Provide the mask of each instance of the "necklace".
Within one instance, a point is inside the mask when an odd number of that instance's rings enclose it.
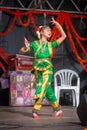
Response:
[[[46,47],[47,41],[45,43],[41,43],[41,39],[40,42],[40,51],[43,52],[44,52]],[[43,47],[43,45],[44,45],[44,46]]]

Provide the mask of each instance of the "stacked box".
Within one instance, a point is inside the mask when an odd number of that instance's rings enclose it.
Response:
[[[31,74],[31,71],[11,71],[10,74],[10,105],[13,106],[32,106],[34,103],[33,97],[35,92],[36,82],[34,74]],[[48,103],[46,99],[44,99],[43,102],[44,105],[48,105]]]
[[[30,73],[32,72],[28,71],[12,71],[10,74],[10,105],[13,106],[26,106],[33,105],[34,101],[33,98],[35,90],[36,83],[34,75]]]

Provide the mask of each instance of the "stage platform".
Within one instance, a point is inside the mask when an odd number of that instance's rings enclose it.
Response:
[[[87,127],[86,126],[82,126],[80,121],[78,117],[76,107],[68,106],[62,106],[63,114],[58,118],[54,118],[51,116],[52,112],[52,108],[49,106],[43,106],[40,112],[39,113],[40,118],[38,119],[33,119],[32,116],[31,111],[32,113],[32,107],[29,106],[25,107],[17,107],[19,106],[15,107],[5,106],[0,106],[0,130],[87,130]]]

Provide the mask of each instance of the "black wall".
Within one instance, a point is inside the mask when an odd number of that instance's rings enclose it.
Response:
[[[86,87],[87,85],[87,72],[84,71],[81,66],[78,62],[72,51],[68,38],[68,36],[65,41],[60,45],[56,51],[52,60],[53,61],[54,69],[54,73],[58,70],[64,68],[68,68],[74,70],[79,74],[81,81],[81,83],[80,88],[83,89],[85,85]],[[0,47],[2,47],[7,54],[17,54],[19,53],[19,49],[24,45],[24,37],[26,36],[27,38],[30,42],[37,39],[36,34],[33,27],[31,23],[30,23],[28,27],[24,27],[19,24],[17,20],[11,32],[6,35],[0,37]],[[73,19],[72,21],[75,28],[79,35],[85,37],[87,36],[87,21],[83,20],[83,22],[80,21],[80,18],[79,20]],[[2,16],[2,20],[0,24],[0,31],[5,31],[9,26],[13,17],[5,13],[3,13]],[[42,15],[35,15],[34,18],[35,18],[35,22],[37,26],[42,25],[44,25],[44,16]],[[52,27],[50,24],[51,17],[49,16],[47,16],[46,22],[48,23],[46,24]],[[30,56],[34,55],[30,52],[31,53],[27,53],[24,55],[32,55]],[[84,43],[85,47],[86,48],[87,48],[87,44]],[[67,33],[65,29],[65,26],[64,29],[66,33]],[[52,84],[53,86],[53,81]]]

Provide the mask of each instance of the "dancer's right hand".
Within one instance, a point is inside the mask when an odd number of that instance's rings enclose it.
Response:
[[[23,54],[28,51],[28,49],[25,45],[24,47],[22,47],[19,51],[20,54]]]

